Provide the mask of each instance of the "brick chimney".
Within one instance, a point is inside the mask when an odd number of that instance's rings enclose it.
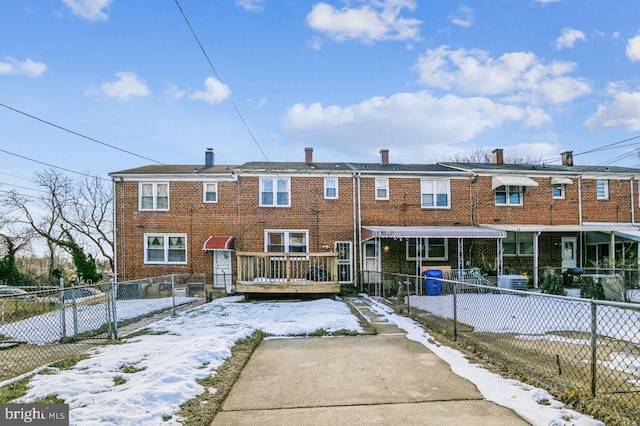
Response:
[[[573,160],[573,151],[566,151],[562,153],[561,152],[562,160],[562,165],[564,166],[568,166],[570,167],[574,165]]]
[[[313,163],[313,148],[308,147],[306,148],[305,149],[305,164],[309,165]]]
[[[389,150],[387,149],[382,149],[381,151],[380,149],[381,159],[381,164],[385,166],[389,164]]]
[[[207,148],[206,152],[205,153],[205,166],[208,167],[212,167],[214,164],[214,155],[213,148]]]
[[[503,151],[503,149],[499,148],[497,148],[492,151],[493,157],[492,163],[495,164],[504,164]]]

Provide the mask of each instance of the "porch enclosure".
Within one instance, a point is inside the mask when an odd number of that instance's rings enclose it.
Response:
[[[340,292],[338,268],[338,253],[278,253],[252,252],[236,252],[238,277],[235,290],[239,293],[289,293],[312,294],[335,294]]]

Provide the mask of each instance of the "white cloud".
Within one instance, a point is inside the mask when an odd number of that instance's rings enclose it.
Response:
[[[245,9],[246,10],[254,12],[261,12],[264,10],[264,6],[265,0],[236,0],[235,4]]]
[[[592,130],[598,128],[611,128],[620,127],[625,128],[630,131],[636,131],[640,130],[640,92],[627,92],[621,91],[616,93],[611,101],[598,106],[597,112],[587,119],[585,123],[586,127]],[[615,90],[615,86],[612,86],[612,90]]]
[[[108,19],[108,9],[113,0],[61,0],[71,10],[73,14],[89,21],[104,21]]]
[[[221,102],[230,97],[231,93],[229,87],[213,77],[209,77],[204,81],[205,89],[206,90],[195,92],[189,95],[189,99],[203,101],[213,105]]]
[[[144,81],[139,80],[135,74],[131,72],[116,72],[117,81],[110,83],[105,83],[100,86],[100,92],[111,98],[126,99],[136,96],[142,97],[150,95],[150,91],[147,87]]]
[[[39,77],[47,70],[47,66],[41,62],[35,62],[28,58],[22,62],[10,57],[5,57],[4,61],[0,61],[0,75],[25,75],[31,77]]]
[[[550,3],[558,2],[562,0],[534,0],[537,2],[545,4]]]
[[[297,104],[289,108],[282,120],[283,129],[293,140],[341,152],[366,153],[375,148],[387,147],[392,141],[394,152],[407,152],[406,161],[415,161],[416,155],[431,159],[433,147],[468,141],[489,130],[510,122],[520,122],[536,116],[536,112],[514,106],[501,104],[482,97],[463,98],[452,95],[437,97],[425,90],[414,93],[398,93],[388,97],[375,97],[350,106],[324,106],[318,103],[308,105]],[[538,116],[537,121],[544,121]]]
[[[626,54],[630,61],[635,62],[640,61],[640,35],[635,37],[628,40],[626,48]]]
[[[556,48],[559,50],[567,48],[573,48],[577,40],[578,41],[587,41],[586,35],[581,31],[568,27],[563,28],[562,34],[556,41]]]
[[[472,8],[462,5],[456,11],[450,18],[451,22],[458,26],[466,28],[472,26],[474,22],[473,12],[474,12]]]
[[[572,78],[565,75],[575,70],[577,64],[570,62],[556,62],[546,65],[531,52],[514,52],[506,53],[496,59],[490,57],[488,52],[479,50],[452,50],[445,46],[441,46],[435,49],[429,49],[425,54],[420,56],[415,67],[419,74],[419,82],[427,86],[461,93],[466,95],[503,96],[513,102],[549,103],[554,104],[564,103],[591,92],[591,88],[585,79]]]
[[[337,9],[330,5],[322,2],[315,4],[307,16],[307,23],[311,28],[324,34],[331,39],[338,42],[353,40],[359,40],[364,43],[370,44],[377,41],[400,40],[420,40],[420,20],[400,16],[404,8],[412,11],[417,8],[417,2],[413,0],[366,0],[360,8],[354,8],[346,6],[341,9]]]

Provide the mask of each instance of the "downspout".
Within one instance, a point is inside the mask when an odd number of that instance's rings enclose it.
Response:
[[[352,173],[352,193],[353,215],[353,239],[354,243],[353,252],[353,259],[352,259],[354,267],[358,265],[359,259],[360,258],[359,254],[360,250],[359,251],[358,234],[359,236],[358,227],[357,207],[356,188],[356,173]],[[353,276],[354,282],[354,287],[357,287],[357,283],[359,282],[359,273],[355,272],[357,273]]]
[[[631,214],[631,224],[634,225],[636,224],[635,219],[635,207],[634,196],[635,198],[634,191],[634,177],[630,177],[630,194]]]
[[[122,272],[118,271],[115,277],[115,282],[122,281],[117,278],[119,278],[118,274],[122,275],[121,276],[122,280],[126,279],[126,265],[125,258],[124,254],[126,250],[125,221],[125,185],[124,178],[120,177],[121,191],[121,210],[120,214],[121,224],[121,230],[120,234],[121,242],[121,251],[120,251],[122,258]]]
[[[534,274],[533,278],[534,282],[534,288],[538,288],[539,286],[539,238],[541,234],[541,231],[537,231],[535,235],[534,242]]]
[[[357,212],[358,216],[357,220],[358,228],[358,238],[357,243],[359,255],[359,258],[358,258],[360,266],[358,274],[360,280],[361,286],[363,285],[362,278],[362,272],[364,269],[364,261],[362,253],[362,220],[361,197],[361,175],[358,171],[357,176]],[[362,286],[360,290],[363,290]]]
[[[581,176],[579,177],[578,178],[578,184],[579,212],[579,224],[581,227],[583,223],[582,210],[582,197],[581,184],[582,176]]]

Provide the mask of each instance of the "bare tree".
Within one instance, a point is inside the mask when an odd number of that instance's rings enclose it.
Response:
[[[484,147],[475,147],[473,150],[467,153],[458,153],[446,156],[443,161],[446,162],[469,163],[491,163],[493,160],[493,153],[491,148]],[[508,156],[504,158],[504,162],[508,164],[538,164],[542,162],[542,158],[538,158],[513,156]]]

